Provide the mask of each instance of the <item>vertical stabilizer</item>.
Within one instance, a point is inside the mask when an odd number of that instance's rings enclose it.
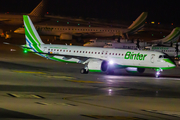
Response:
[[[173,29],[171,33],[167,36],[165,38],[161,39],[161,42],[164,44],[168,43],[172,43],[177,42],[180,36],[180,27],[177,27]]]
[[[131,34],[133,34],[138,31],[142,29],[144,27],[146,18],[147,18],[148,13],[146,12],[145,12],[141,13],[141,14],[128,28],[128,32],[126,33]]]
[[[38,52],[42,52],[40,49],[41,44],[44,44],[41,39],[34,26],[31,20],[28,15],[23,15],[23,19],[24,23],[25,33],[26,43],[27,47],[33,48],[34,51]]]
[[[36,16],[40,17],[44,16],[44,15],[46,11],[47,4],[47,0],[43,0],[35,7],[37,8],[34,8],[32,12],[29,14],[27,15],[32,16]]]

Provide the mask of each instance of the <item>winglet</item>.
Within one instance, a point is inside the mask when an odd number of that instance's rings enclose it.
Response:
[[[144,27],[146,18],[147,18],[148,13],[146,12],[145,12],[141,13],[141,14],[128,28],[127,34],[128,32],[128,34],[132,34],[140,30]]]

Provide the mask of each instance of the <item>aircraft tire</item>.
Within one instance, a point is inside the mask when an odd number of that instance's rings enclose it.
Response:
[[[87,70],[83,68],[80,70],[81,75],[82,74],[88,74],[89,70]]]

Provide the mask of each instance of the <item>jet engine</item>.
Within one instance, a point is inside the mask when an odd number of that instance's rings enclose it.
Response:
[[[64,40],[72,40],[72,35],[68,34],[62,34],[59,36],[55,36],[56,41],[57,39]]]
[[[134,73],[144,73],[145,69],[146,68],[139,68],[131,67],[127,67],[126,70],[127,72]]]
[[[99,71],[106,72],[108,69],[108,65],[109,67],[108,61],[96,60],[91,60],[88,64],[88,69],[91,71]]]

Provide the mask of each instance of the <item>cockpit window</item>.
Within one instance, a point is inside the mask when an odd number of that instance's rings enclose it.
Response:
[[[166,55],[160,55],[159,58],[170,58]]]
[[[160,55],[159,58],[164,58],[164,56],[162,55]]]
[[[94,41],[90,41],[90,43],[94,43]]]
[[[166,55],[160,55],[159,58],[170,58]]]

